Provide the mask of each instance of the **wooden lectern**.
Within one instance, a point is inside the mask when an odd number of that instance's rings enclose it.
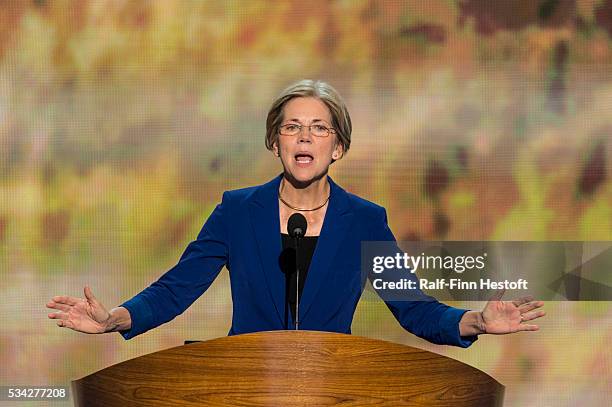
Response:
[[[349,335],[309,331],[274,331],[232,336],[171,348],[123,362],[71,383],[76,406],[315,406],[339,404],[343,406],[502,406],[504,387],[490,376],[470,366],[444,356],[404,345]]]

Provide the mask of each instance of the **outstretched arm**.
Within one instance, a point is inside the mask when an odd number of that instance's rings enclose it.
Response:
[[[505,334],[523,331],[535,331],[539,329],[537,325],[526,323],[546,315],[544,311],[538,309],[545,304],[541,301],[536,301],[531,297],[524,297],[511,301],[502,301],[503,290],[498,291],[495,295],[486,305],[482,311],[470,311],[448,306],[439,302],[433,298],[425,295],[418,290],[413,290],[405,300],[385,301],[400,324],[409,331],[434,343],[455,345],[465,347],[470,346],[480,334]],[[387,222],[386,213],[383,209],[381,213],[381,226],[378,235],[371,240],[395,242],[395,238],[389,228]],[[415,280],[415,275],[410,273],[395,273],[397,280],[404,276],[406,280]]]
[[[129,339],[170,320],[181,313],[195,301],[212,283],[228,259],[228,232],[224,221],[228,214],[226,194],[224,194],[222,203],[217,206],[204,225],[197,239],[188,246],[177,265],[167,272],[156,281],[131,299],[109,311],[95,297],[89,286],[84,287],[85,298],[66,296],[55,296],[47,303],[47,307],[60,311],[47,314],[50,319],[56,319],[58,326],[89,334],[112,332],[120,332],[125,339]]]
[[[131,299],[121,304],[119,308],[124,307],[131,316],[131,327],[127,330],[120,330],[121,334],[125,339],[129,339],[169,321],[186,310],[189,306],[207,290],[229,259],[229,234],[226,224],[229,209],[228,194],[224,193],[222,201],[213,211],[204,225],[196,240],[190,243],[176,265],[153,283]],[[118,318],[119,324],[122,319]]]

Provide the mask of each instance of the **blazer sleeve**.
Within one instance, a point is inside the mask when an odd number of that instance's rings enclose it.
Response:
[[[186,310],[189,306],[207,290],[228,260],[229,249],[227,220],[229,215],[229,202],[228,193],[224,192],[222,201],[214,210],[203,226],[196,240],[189,244],[176,265],[164,274],[160,278],[134,297],[120,305],[129,311],[131,319],[131,329],[119,332],[125,339],[129,339],[169,321]]]
[[[461,337],[459,331],[459,321],[467,310],[452,307],[439,302],[434,298],[419,291],[410,295],[410,299],[401,299],[385,300],[386,305],[403,328],[416,335],[436,344],[452,345],[466,348],[477,340],[477,336]],[[375,228],[377,236],[375,240],[396,242],[396,240],[388,225],[385,208],[380,208],[380,213],[378,217],[380,224]],[[405,277],[412,279],[416,278],[414,274],[409,273]],[[397,247],[397,251],[402,250]]]

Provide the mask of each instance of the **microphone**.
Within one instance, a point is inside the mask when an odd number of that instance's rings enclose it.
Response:
[[[307,228],[307,223],[306,219],[302,214],[298,213],[292,214],[288,220],[287,230],[289,235],[294,238],[299,238],[305,236]]]
[[[295,330],[299,330],[299,281],[300,275],[298,258],[299,260],[299,239],[305,236],[307,229],[307,222],[305,217],[300,213],[293,213],[288,220],[287,229],[289,235],[294,238],[295,242],[296,289],[296,299],[295,322]]]

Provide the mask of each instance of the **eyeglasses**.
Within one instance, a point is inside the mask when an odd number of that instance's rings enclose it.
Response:
[[[280,126],[279,131],[280,134],[286,136],[295,136],[301,133],[302,128],[308,128],[311,134],[316,137],[328,137],[330,133],[335,132],[335,129],[327,127],[321,124],[314,124],[307,126],[295,123],[291,123]]]

